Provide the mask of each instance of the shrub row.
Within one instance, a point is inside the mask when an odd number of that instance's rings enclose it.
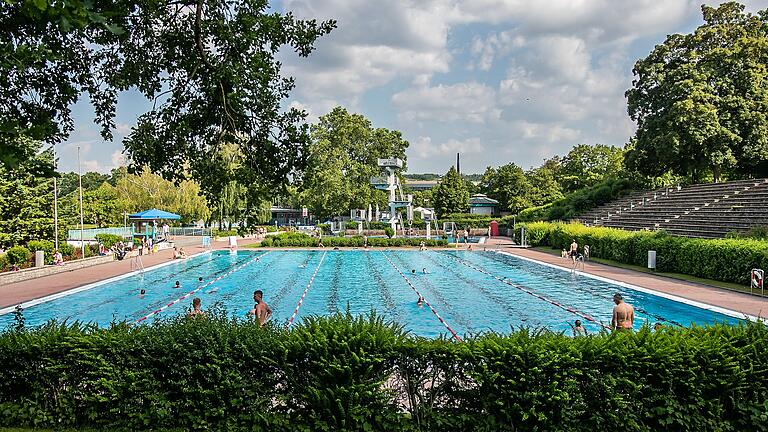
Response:
[[[224,313],[210,313],[207,319],[177,318],[134,327],[116,323],[108,328],[50,323],[38,329],[11,329],[0,335],[0,427],[98,428],[104,430],[173,430],[370,431],[377,430],[426,431],[465,430],[496,431],[768,431],[768,329],[763,324],[685,328],[670,328],[573,338],[544,331],[519,330],[507,335],[487,334],[468,337],[462,343],[417,338],[376,316],[356,317],[340,314],[327,317],[309,317],[291,329],[228,318]]]
[[[124,240],[123,236],[112,234],[103,233],[101,234],[97,234],[95,237],[97,241],[104,245],[104,247],[108,249],[112,247],[116,244]]]
[[[0,255],[0,271],[7,271],[14,265],[23,268],[33,265],[34,255],[34,251],[43,251],[45,254],[45,264],[53,264],[54,244],[52,241],[44,240],[33,240],[28,242],[26,247],[22,246],[15,246],[8,249],[4,254]],[[74,259],[78,258],[80,254],[80,250],[67,243],[61,241],[59,249],[65,260]],[[86,255],[90,256],[92,249],[86,248]]]
[[[261,247],[317,247],[320,242],[319,238],[310,236],[302,233],[285,233],[268,237],[262,240]],[[419,246],[422,242],[431,247],[438,246],[447,246],[447,240],[439,240],[420,238],[372,238],[368,237],[368,245],[372,247],[388,247]],[[365,244],[365,238],[361,236],[347,237],[336,237],[326,236],[321,239],[324,247],[363,247]]]
[[[578,224],[536,222],[526,224],[528,244],[532,246],[549,246],[559,249],[567,249],[574,238],[580,245],[590,245],[590,256],[618,261],[622,263],[646,266],[648,250],[657,251],[657,269],[661,271],[685,274],[710,279],[749,285],[751,269],[756,268],[768,269],[768,241],[748,239],[699,239],[671,236],[662,231],[631,231],[602,227],[588,227]],[[514,234],[519,237],[520,232]]]

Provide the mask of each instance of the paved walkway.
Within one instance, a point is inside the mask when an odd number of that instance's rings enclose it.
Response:
[[[122,261],[116,261],[71,271],[67,271],[39,278],[5,285],[0,287],[0,308],[11,306],[57,293],[131,272],[131,259],[127,258]],[[174,249],[166,249],[154,254],[142,256],[142,261],[145,268],[171,261]],[[185,252],[190,256],[204,252],[201,246],[183,245]],[[213,242],[213,249],[219,249],[227,247],[226,242]],[[239,239],[239,243],[243,245],[253,243],[255,239]]]
[[[591,262],[586,262],[583,272],[674,295],[687,299],[759,317],[768,317],[768,299],[690,282],[635,271]],[[544,262],[570,270],[570,261],[564,260],[558,256],[530,249],[514,248],[509,239],[501,238],[489,239],[488,246],[512,254]]]

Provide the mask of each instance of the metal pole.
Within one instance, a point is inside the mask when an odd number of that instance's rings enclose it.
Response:
[[[59,247],[58,218],[58,214],[57,191],[57,185],[56,172],[57,168],[55,143],[53,146],[54,172],[53,182],[54,190],[54,224],[55,236],[54,240],[55,246],[55,250],[58,251]]]
[[[84,236],[83,231],[84,227],[83,208],[82,185],[82,178],[80,156],[80,146],[78,146],[78,164],[79,186],[79,192],[80,214],[80,230],[81,252],[81,258],[85,258]]]

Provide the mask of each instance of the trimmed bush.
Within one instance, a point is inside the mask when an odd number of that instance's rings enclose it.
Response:
[[[238,236],[239,234],[237,229],[227,230],[213,229],[211,234],[215,237],[221,237]]]
[[[32,256],[32,252],[26,248],[22,246],[14,246],[7,250],[5,255],[10,265],[16,265],[20,267],[27,263],[31,260]]]
[[[394,231],[391,226],[386,226],[388,227],[384,228],[384,232],[387,237],[391,239],[394,235]]]
[[[36,251],[44,251],[44,260],[45,264],[53,264],[54,243],[50,241],[46,240],[32,240],[27,243],[27,248],[33,256]]]
[[[105,248],[109,249],[119,242],[123,241],[123,237],[119,235],[111,234],[97,234],[95,237],[97,241],[103,244]]]
[[[655,250],[657,254],[657,270],[666,272],[679,273],[709,279],[745,284],[749,283],[751,268],[768,268],[768,241],[745,239],[700,239],[671,236],[662,231],[631,231],[602,227],[586,227],[580,224],[535,222],[525,224],[527,233],[528,244],[532,246],[550,246],[557,249],[567,249],[574,238],[580,246],[590,245],[590,256],[612,260],[627,264],[647,266],[647,250]],[[514,234],[519,237],[520,232]]]
[[[355,317],[343,314],[307,318],[287,332],[282,325],[259,326],[257,322],[231,319],[223,313],[209,313],[207,319],[176,318],[133,327],[119,323],[104,329],[80,324],[49,324],[37,329],[13,328],[0,333],[0,427],[97,428],[103,430],[172,430],[369,431],[401,430],[410,431],[476,430],[481,431],[764,431],[768,430],[768,328],[762,324],[665,329],[597,335],[575,338],[544,331],[519,330],[507,335],[489,334],[466,337],[463,344],[415,337],[377,316]]]

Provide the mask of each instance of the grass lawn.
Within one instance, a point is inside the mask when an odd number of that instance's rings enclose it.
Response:
[[[720,281],[702,278],[684,274],[667,272],[654,271],[642,266],[621,263],[616,261],[592,257],[589,261],[610,266],[632,270],[644,273],[650,274],[691,282],[718,288],[750,294],[749,287],[734,283]],[[560,251],[546,246],[532,247],[533,250],[559,256]],[[751,293],[759,297],[762,296],[758,293]]]

